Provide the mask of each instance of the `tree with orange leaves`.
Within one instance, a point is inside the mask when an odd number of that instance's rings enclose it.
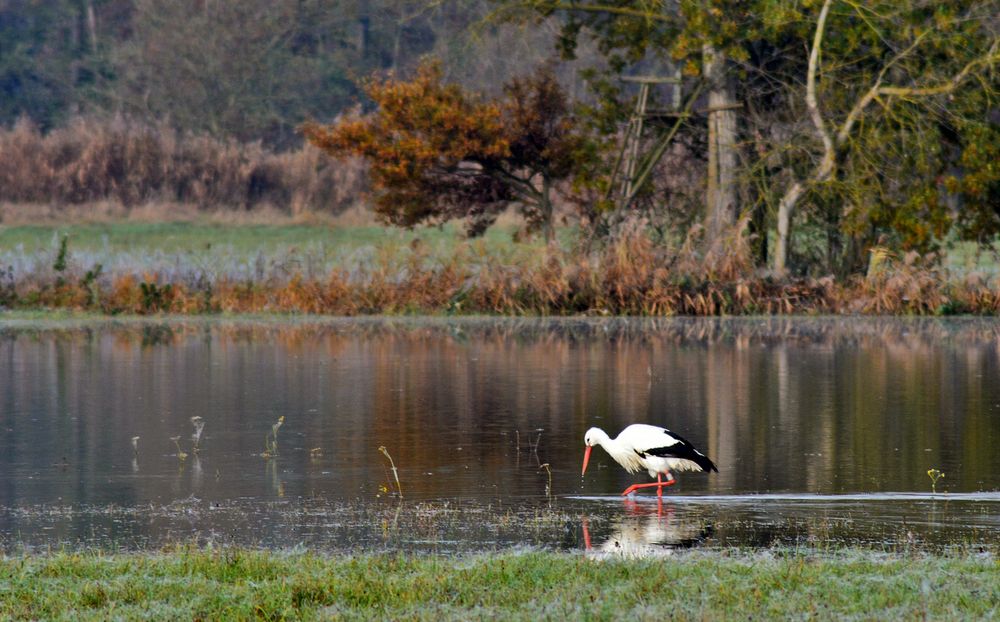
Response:
[[[467,217],[469,235],[481,234],[508,205],[517,205],[530,230],[542,230],[547,241],[553,240],[553,186],[593,160],[593,147],[575,122],[565,94],[550,71],[542,68],[528,78],[516,79],[505,86],[503,96],[495,101],[467,92],[457,85],[444,83],[439,64],[432,62],[423,63],[412,80],[372,79],[365,84],[365,92],[378,108],[371,114],[346,118],[332,125],[305,124],[302,131],[308,140],[336,158],[356,154],[369,161],[374,184],[376,213],[392,225],[409,226]]]

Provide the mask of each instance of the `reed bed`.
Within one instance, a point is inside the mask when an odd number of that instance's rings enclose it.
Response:
[[[555,244],[523,251],[488,249],[478,242],[462,242],[442,254],[417,243],[339,250],[320,245],[228,256],[189,253],[137,252],[109,263],[98,251],[76,252],[54,239],[52,252],[26,257],[16,252],[0,254],[0,307],[16,309],[68,309],[112,314],[199,313],[282,313],[352,315],[381,314],[426,314],[707,316],[774,314],[895,314],[910,315],[995,314],[1000,310],[1000,277],[974,273],[955,275],[927,258],[885,256],[867,275],[839,283],[830,278],[777,279],[753,267],[745,237],[740,232],[706,252],[690,240],[674,246],[656,244],[640,230],[623,236],[594,252],[569,251]]]
[[[247,144],[177,131],[164,124],[152,125],[118,117],[104,119],[80,117],[46,134],[25,119],[9,129],[0,129],[0,202],[61,207],[110,201],[127,209],[150,203],[164,205],[194,205],[201,209],[251,209],[266,207],[296,215],[312,211],[340,212],[357,201],[366,182],[361,162],[334,161],[309,145],[284,153],[271,152],[259,143]]]

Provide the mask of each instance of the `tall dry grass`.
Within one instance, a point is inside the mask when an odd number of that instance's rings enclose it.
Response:
[[[249,209],[267,207],[295,215],[313,211],[340,212],[357,201],[365,184],[364,168],[360,162],[333,161],[308,144],[295,151],[280,153],[271,152],[258,143],[243,144],[202,135],[181,134],[164,124],[150,125],[118,117],[104,119],[80,117],[46,134],[24,119],[11,128],[0,130],[0,202],[54,205],[73,205],[112,201],[129,208],[152,202],[195,205],[203,209]]]
[[[142,267],[110,270],[79,264],[70,250],[69,261],[38,267],[30,272],[0,272],[0,306],[11,308],[56,308],[83,309],[112,314],[258,312],[351,315],[371,314],[632,315],[662,316],[679,315],[822,314],[839,313],[934,315],[961,313],[996,314],[1000,309],[1000,276],[953,277],[926,257],[887,258],[865,278],[839,283],[830,278],[779,280],[753,268],[745,227],[736,228],[718,244],[705,251],[696,233],[676,246],[656,244],[639,226],[620,234],[599,250],[582,254],[552,245],[540,253],[512,258],[485,252],[474,244],[465,244],[447,258],[430,254],[422,245],[410,245],[372,254],[326,269],[296,254],[263,262],[252,270],[210,270],[198,263],[180,264],[166,272],[144,271]]]

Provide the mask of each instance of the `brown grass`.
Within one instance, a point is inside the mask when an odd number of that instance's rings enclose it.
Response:
[[[655,245],[639,228],[618,237],[599,251],[586,254],[569,253],[553,245],[537,257],[506,263],[467,243],[447,260],[435,259],[417,246],[408,253],[385,253],[371,263],[310,278],[297,271],[256,282],[181,276],[169,283],[156,274],[98,275],[95,279],[69,270],[14,278],[0,274],[0,305],[16,308],[67,308],[115,314],[257,312],[351,315],[370,314],[456,314],[479,313],[509,315],[686,315],[813,314],[844,313],[931,315],[962,313],[994,314],[1000,311],[1000,278],[975,275],[955,280],[926,256],[886,257],[867,277],[839,284],[828,278],[777,280],[752,268],[749,245],[741,227],[733,231],[729,239],[703,253],[693,238],[674,248]]]
[[[193,205],[202,210],[270,208],[293,216],[317,211],[337,213],[357,202],[364,189],[365,179],[361,162],[334,161],[309,145],[287,153],[272,153],[258,143],[244,144],[203,136],[178,133],[165,125],[148,125],[117,117],[108,119],[78,118],[63,127],[44,134],[28,121],[21,121],[12,128],[0,132],[0,203],[44,206],[57,212],[74,205],[104,205],[105,210],[115,215],[152,202],[161,206]]]

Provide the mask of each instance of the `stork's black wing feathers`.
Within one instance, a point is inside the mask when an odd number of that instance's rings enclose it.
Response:
[[[716,465],[706,456],[697,450],[690,442],[673,432],[665,429],[665,433],[677,441],[676,443],[661,447],[646,449],[643,453],[650,455],[661,457],[669,457],[689,460],[697,464],[705,472],[718,471]]]

